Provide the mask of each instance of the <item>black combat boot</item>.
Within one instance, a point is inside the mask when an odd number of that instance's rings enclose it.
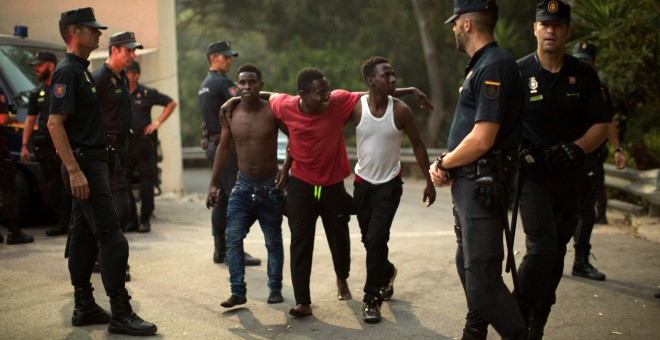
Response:
[[[82,326],[96,324],[107,324],[111,317],[109,313],[95,303],[95,300],[93,296],[93,289],[91,285],[86,287],[79,287],[75,288],[74,293],[75,306],[74,308],[71,322],[73,326]]]
[[[534,307],[528,317],[527,323],[528,327],[528,333],[526,339],[531,340],[542,340],[544,333],[544,328],[551,310],[550,307],[542,307],[544,308]]]
[[[14,244],[19,244],[32,243],[34,240],[33,236],[24,233],[20,230],[16,228],[14,232],[10,231],[7,236],[7,244],[13,245]]]
[[[4,242],[4,238],[0,233],[0,243],[3,243]]]
[[[110,298],[112,317],[107,328],[110,333],[131,335],[136,336],[145,336],[154,335],[157,331],[156,325],[145,321],[133,312],[132,308],[129,301],[132,298],[125,292],[118,296]]]
[[[606,279],[606,275],[600,272],[594,267],[589,263],[589,252],[576,252],[572,273],[573,276],[578,276],[593,280],[602,281]]]

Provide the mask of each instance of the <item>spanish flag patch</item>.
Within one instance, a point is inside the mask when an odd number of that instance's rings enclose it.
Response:
[[[494,99],[498,97],[500,89],[500,82],[490,80],[486,80],[484,83],[484,96],[489,99]]]

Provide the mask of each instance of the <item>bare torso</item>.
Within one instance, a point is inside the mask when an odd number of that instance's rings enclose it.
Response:
[[[248,105],[242,102],[238,104],[232,113],[229,121],[229,125],[234,141],[238,157],[238,163],[239,171],[252,178],[262,178],[273,175],[277,172],[278,168],[277,159],[277,146],[278,128],[277,121],[270,108],[268,101],[260,100],[259,105]]]

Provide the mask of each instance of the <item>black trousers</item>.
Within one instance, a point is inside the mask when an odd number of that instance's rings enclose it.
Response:
[[[457,242],[456,263],[457,271],[467,298],[468,306],[467,325],[474,328],[481,328],[489,324],[504,338],[515,338],[525,331],[525,321],[518,307],[514,298],[502,279],[502,262],[504,258],[503,233],[505,213],[503,206],[499,209],[497,202],[495,207],[484,208],[472,197],[476,180],[463,177],[455,180],[451,188],[454,205],[455,227]]]
[[[587,181],[585,167],[580,167],[569,171],[554,173],[550,173],[535,179],[523,175],[520,199],[520,210],[523,228],[526,236],[526,253],[518,269],[519,289],[514,293],[524,315],[534,308],[541,310],[549,310],[556,301],[556,290],[562,277],[567,244],[574,235],[583,203]]]
[[[133,224],[138,222],[137,209],[136,200],[131,189],[131,182],[136,168],[139,175],[140,181],[140,195],[141,205],[139,218],[139,222],[148,222],[152,215],[155,207],[154,202],[154,182],[156,174],[155,163],[155,156],[156,138],[155,134],[145,136],[141,134],[134,134],[129,137],[127,158],[125,164],[125,173],[129,199],[130,203],[130,220]],[[141,129],[136,131],[143,131]]]
[[[583,204],[574,238],[574,247],[577,255],[589,255],[591,248],[590,240],[596,219],[596,213],[597,203],[605,192],[604,185],[604,171],[602,157],[596,157],[590,153],[587,157],[592,156],[587,162],[587,172],[586,176],[588,180],[586,184],[586,191]],[[599,207],[599,213],[601,213],[603,208]]]
[[[128,155],[125,139],[120,139],[111,144],[114,149],[114,157],[113,168],[109,169],[109,181],[115,208],[119,219],[119,226],[124,231],[130,219],[131,211],[130,199],[128,194],[129,188],[126,180],[125,171],[125,163]]]
[[[364,288],[364,302],[374,298],[381,300],[380,288],[386,285],[394,270],[394,266],[388,259],[389,250],[388,244],[392,222],[400,202],[403,182],[399,176],[383,184],[375,185],[365,181],[359,182],[354,182],[354,200],[363,243],[366,250],[366,262],[367,276]]]
[[[61,172],[62,162],[57,154],[51,138],[45,134],[40,136],[34,136],[34,152],[42,170],[57,218],[58,224],[64,227],[68,227],[70,223],[70,219],[72,202],[72,198],[65,187],[62,179]]]
[[[118,216],[115,210],[109,182],[108,166],[106,162],[100,161],[79,161],[80,166],[87,179],[91,191],[88,199],[73,199],[72,218],[72,226],[70,232],[68,265],[72,283],[74,287],[89,287],[95,261],[98,254],[101,270],[101,278],[108,297],[115,297],[126,293],[125,284],[125,277],[129,252],[128,243],[119,226]],[[62,166],[62,176],[66,186],[70,190],[69,176],[66,168]]]
[[[16,180],[16,171],[15,166],[10,156],[8,142],[4,131],[0,131],[0,218],[7,226],[9,232],[19,232],[18,203],[18,190]]]
[[[297,304],[311,304],[310,287],[310,281],[316,224],[317,218],[321,217],[332,256],[334,268],[337,278],[344,280],[348,278],[350,269],[350,242],[348,224],[350,217],[350,203],[343,181],[329,186],[313,186],[295,177],[291,177],[287,189],[287,196],[284,210],[287,217],[291,233],[290,262],[295,299]]]

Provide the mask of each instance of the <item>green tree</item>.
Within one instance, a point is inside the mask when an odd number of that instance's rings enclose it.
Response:
[[[620,124],[623,140],[635,143],[645,141],[652,145],[646,145],[656,160],[660,159],[660,145],[656,145],[660,139],[658,135],[660,128],[657,122],[657,115],[660,110],[660,99],[657,88],[660,77],[660,37],[658,27],[660,16],[660,7],[656,0],[582,0],[573,2],[574,24],[575,28],[574,35],[579,40],[588,40],[598,46],[597,64],[601,78],[605,80],[609,86],[615,111]]]

